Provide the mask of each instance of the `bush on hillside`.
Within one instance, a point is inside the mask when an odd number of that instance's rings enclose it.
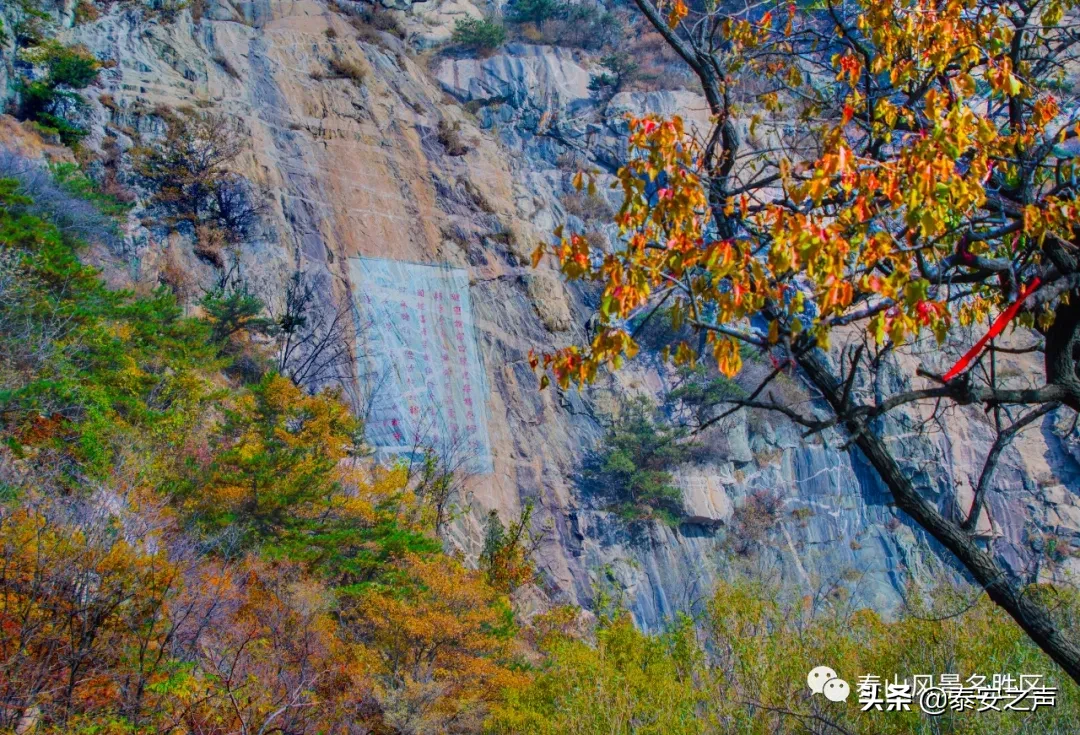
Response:
[[[854,610],[843,596],[782,597],[781,592],[757,580],[721,581],[707,600],[707,610],[695,620],[680,615],[659,636],[641,632],[626,609],[600,610],[599,621],[588,637],[578,634],[573,609],[557,608],[533,621],[545,662],[528,688],[509,691],[488,722],[491,735],[637,732],[625,723],[647,723],[641,732],[687,735],[710,733],[868,733],[894,735],[928,732],[1009,735],[1073,732],[1078,714],[1078,686],[1026,638],[1021,628],[977,590],[941,586],[927,601],[914,600],[889,621],[870,610]],[[868,673],[886,681],[910,681],[913,674],[960,672],[961,679],[987,670],[989,661],[994,671],[1021,671],[1046,677],[1040,684],[1060,688],[1057,705],[1030,712],[988,709],[982,712],[954,709],[931,715],[915,705],[901,711],[854,706],[858,677]],[[806,687],[807,671],[825,660],[852,686],[848,706],[822,706]],[[1043,586],[1032,593],[1053,595],[1061,614],[1075,616],[1078,608],[1074,591]]]
[[[48,167],[29,160],[13,151],[0,147],[0,178],[17,180],[17,194],[30,199],[24,206],[29,212],[52,221],[65,236],[107,246],[112,252],[119,252],[124,242],[116,218],[125,214],[132,205],[104,192],[74,164],[58,163]]]
[[[51,40],[21,51],[19,55],[22,60],[44,70],[44,75],[36,79],[21,77],[15,86],[19,95],[19,118],[33,121],[59,136],[66,145],[74,145],[85,136],[86,130],[75,122],[85,106],[85,99],[74,90],[84,89],[96,79],[101,65],[84,47],[66,46]]]
[[[506,41],[506,29],[502,24],[495,20],[487,18],[483,19],[466,18],[457,21],[453,30],[452,39],[456,45],[479,52],[493,52]]]
[[[597,494],[611,501],[613,510],[628,521],[654,516],[671,525],[677,525],[682,512],[682,491],[674,485],[670,469],[687,460],[694,445],[688,441],[686,429],[670,426],[647,399],[641,397],[627,403],[621,414],[609,429],[586,465],[584,476]]]
[[[265,206],[261,197],[243,178],[228,169],[248,147],[246,132],[238,119],[224,114],[184,108],[175,111],[165,108],[160,113],[167,127],[164,139],[132,148],[132,169],[152,192],[151,204],[173,226],[187,226],[193,230],[200,226],[220,229],[227,244],[237,244],[252,235]]]
[[[541,22],[527,22],[519,24],[518,31],[523,38],[530,42],[591,50],[595,51],[619,43],[625,33],[625,21],[622,15],[612,12],[598,10],[594,5],[581,4],[562,4],[556,13]]]
[[[569,4],[561,0],[512,0],[507,7],[507,19],[512,22],[519,23],[541,23],[566,12]]]

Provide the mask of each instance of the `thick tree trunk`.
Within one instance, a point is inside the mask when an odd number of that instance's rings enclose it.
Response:
[[[1073,292],[1068,294],[1069,304],[1059,304],[1056,310],[1054,322],[1046,332],[1045,359],[1046,384],[1059,386],[1067,392],[1062,401],[1074,410],[1080,411],[1080,293]]]

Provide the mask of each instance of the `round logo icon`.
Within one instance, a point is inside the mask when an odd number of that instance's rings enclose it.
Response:
[[[826,682],[823,691],[824,695],[829,701],[836,702],[842,702],[846,700],[850,693],[850,688],[848,683],[844,680],[837,678],[833,678]]]
[[[821,694],[826,684],[829,680],[837,678],[837,674],[832,668],[825,666],[818,666],[811,669],[807,676],[807,684],[813,694]]]

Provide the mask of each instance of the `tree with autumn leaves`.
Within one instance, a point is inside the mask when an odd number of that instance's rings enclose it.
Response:
[[[638,350],[626,322],[664,309],[676,327],[686,324],[705,337],[700,343],[681,343],[666,356],[679,365],[707,356],[728,376],[738,373],[746,349],[769,356],[775,368],[757,388],[726,403],[779,412],[813,434],[840,429],[878,474],[899,507],[954,555],[980,586],[1071,676],[1080,682],[1080,647],[1055,618],[1053,595],[1032,593],[1033,580],[1014,573],[976,533],[1002,452],[1021,430],[1055,412],[1074,415],[1080,408],[1080,234],[1076,230],[1078,99],[1075,90],[1080,14],[1070,0],[833,0],[811,5],[740,6],[635,0],[638,8],[699,80],[712,117],[712,129],[697,135],[679,118],[629,120],[629,161],[616,175],[624,203],[615,218],[623,238],[619,248],[599,251],[584,237],[558,230],[555,245],[538,247],[533,261],[553,252],[567,279],[594,282],[603,293],[593,342],[534,358],[562,387],[589,382],[603,365],[618,365]],[[963,405],[983,409],[993,426],[994,440],[969,507],[939,507],[913,483],[902,448],[881,431],[885,421],[913,411],[925,427]],[[772,382],[789,371],[800,374],[816,394],[809,411],[773,399]],[[1003,354],[1029,353],[1043,364],[1038,374],[1015,376],[997,368]],[[907,377],[899,388],[879,379],[887,369]],[[596,186],[587,171],[577,186]]]
[[[503,561],[480,571],[445,553],[435,527],[440,510],[404,464],[377,464],[364,451],[359,424],[335,390],[310,393],[289,378],[272,372],[247,383],[229,373],[230,356],[219,356],[212,322],[184,316],[173,295],[163,289],[144,295],[107,289],[97,270],[81,262],[83,244],[36,207],[19,180],[0,179],[0,564],[0,733],[23,733],[366,733],[475,731],[504,687],[523,685],[517,627],[501,582]],[[509,555],[523,570],[528,560]]]

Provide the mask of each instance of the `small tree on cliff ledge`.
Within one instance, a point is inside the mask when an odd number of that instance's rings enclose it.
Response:
[[[1080,18],[1073,0],[844,0],[733,11],[634,0],[639,9],[699,78],[715,124],[706,137],[694,140],[679,118],[630,120],[630,162],[617,174],[625,199],[617,218],[626,244],[616,252],[594,252],[585,238],[557,232],[558,245],[538,248],[534,262],[553,249],[567,278],[595,281],[604,290],[594,342],[542,357],[560,385],[588,382],[602,364],[618,364],[638,349],[623,326],[627,318],[661,308],[707,337],[674,349],[669,358],[685,364],[707,350],[728,376],[740,371],[740,342],[770,353],[777,369],[749,395],[728,402],[781,412],[813,433],[835,426],[845,430],[891,492],[897,505],[953,553],[975,579],[1072,678],[1080,682],[1080,647],[1056,621],[1045,592],[1014,576],[974,534],[1001,452],[1020,430],[1057,409],[1080,411],[1080,270],[1075,143],[1080,131],[1074,86]],[[963,404],[984,407],[997,434],[970,506],[945,513],[917,491],[896,447],[880,430],[886,413],[906,406],[932,421]],[[917,364],[917,346],[928,339],[974,347],[948,374],[940,350],[932,350],[909,386],[893,391],[877,379],[883,365]],[[771,399],[770,382],[787,369],[798,370],[821,399],[814,415]],[[994,364],[1002,352],[1042,352],[1043,374],[1004,380]],[[1014,349],[974,341],[981,333],[992,339],[1010,319],[1042,336]],[[768,120],[738,108],[751,100],[764,107]],[[735,116],[749,121],[749,141],[741,140]]]

